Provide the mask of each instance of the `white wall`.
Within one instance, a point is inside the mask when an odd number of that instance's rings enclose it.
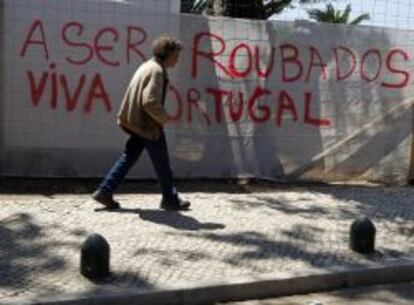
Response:
[[[5,80],[2,103],[3,111],[3,164],[0,170],[3,175],[86,177],[103,175],[122,150],[125,136],[116,126],[116,113],[125,88],[133,72],[150,54],[150,41],[161,33],[169,33],[178,37],[184,42],[185,48],[179,68],[170,75],[174,89],[169,92],[167,105],[173,119],[167,129],[171,157],[176,177],[219,177],[252,176],[314,180],[360,179],[399,182],[406,181],[410,164],[412,120],[411,110],[413,58],[412,32],[378,28],[323,25],[306,23],[263,22],[171,14],[166,7],[173,4],[167,0],[110,2],[77,0],[36,2],[8,0],[5,4],[5,48],[3,52]],[[136,177],[153,177],[152,165],[145,156],[130,174]],[[238,100],[242,94],[244,100],[243,111],[239,117],[234,97]],[[266,78],[257,73],[256,66],[271,67]],[[220,90],[226,93],[218,100]]]

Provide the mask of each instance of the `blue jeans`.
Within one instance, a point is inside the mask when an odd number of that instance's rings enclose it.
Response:
[[[169,198],[176,192],[173,186],[173,178],[169,160],[168,149],[164,133],[162,132],[160,138],[156,141],[148,140],[137,135],[131,135],[126,144],[124,152],[112,167],[104,179],[99,186],[98,190],[108,193],[113,193],[118,186],[123,180],[127,173],[139,158],[145,148],[148,152],[161,185],[163,196]]]

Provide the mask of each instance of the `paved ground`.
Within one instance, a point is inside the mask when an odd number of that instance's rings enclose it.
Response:
[[[118,198],[124,208],[118,212],[94,211],[98,207],[89,197],[97,181],[11,180],[0,180],[0,302],[10,304],[19,298],[66,292],[95,291],[109,286],[126,287],[160,287],[183,281],[214,280],[271,272],[297,270],[309,266],[323,269],[335,265],[362,265],[394,257],[414,256],[414,187],[355,186],[311,184],[307,185],[275,185],[260,183],[241,185],[210,181],[182,182],[179,186],[185,198],[192,201],[194,209],[185,213],[165,212],[158,210],[159,197],[157,184],[149,182],[133,182],[123,185]],[[79,275],[80,246],[89,233],[101,233],[111,245],[111,264],[113,275],[103,282],[93,283]],[[377,226],[377,253],[366,257],[348,251],[348,231],[352,220],[361,213],[371,217]]]
[[[248,301],[244,302],[228,303],[223,303],[219,305],[391,305],[410,305],[414,304],[414,282],[410,283],[407,283],[395,285],[387,285],[364,287],[360,288],[337,290],[339,291],[324,293],[312,294],[300,296],[286,297],[274,299]]]

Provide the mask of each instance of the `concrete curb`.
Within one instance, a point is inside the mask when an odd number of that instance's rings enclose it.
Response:
[[[412,281],[414,280],[414,259],[400,259],[360,267],[344,268],[331,268],[327,270],[313,269],[301,270],[295,274],[284,274],[280,273],[234,279],[227,282],[212,282],[182,283],[173,287],[160,288],[156,290],[114,290],[96,293],[73,294],[34,300],[24,300],[14,304],[23,305],[140,305],[183,305],[214,304],[215,302],[238,301],[293,295],[324,291],[342,288]]]

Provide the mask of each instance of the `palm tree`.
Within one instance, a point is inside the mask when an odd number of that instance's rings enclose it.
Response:
[[[324,10],[317,9],[309,10],[308,14],[310,18],[319,22],[334,23],[348,24],[355,25],[359,24],[364,21],[370,19],[369,14],[363,14],[351,21],[349,21],[351,10],[351,6],[349,3],[344,11],[339,10],[335,10],[331,4],[328,4]]]

